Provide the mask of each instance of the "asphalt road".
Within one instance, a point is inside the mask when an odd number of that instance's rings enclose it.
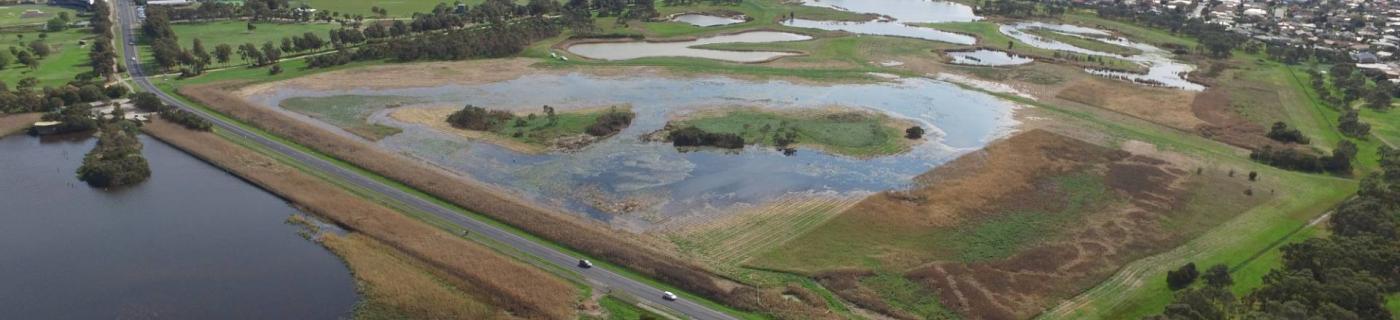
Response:
[[[567,269],[573,269],[600,291],[626,292],[650,305],[671,310],[695,319],[732,319],[736,318],[685,299],[677,301],[666,301],[661,298],[663,290],[622,276],[602,268],[580,269],[576,266],[578,258],[495,227],[457,213],[450,209],[407,193],[288,146],[256,134],[191,107],[159,90],[149,82],[140,66],[128,58],[128,71],[136,84],[146,91],[156,93],[165,103],[197,114],[210,120],[218,129],[247,139],[304,164],[308,167],[325,173],[368,190],[380,193],[424,212],[431,213],[474,233],[490,238],[528,254]],[[136,39],[134,26],[138,26],[134,5],[131,0],[115,0],[115,9],[118,16],[117,25],[124,39]],[[121,43],[127,57],[138,57],[136,46],[128,43]]]

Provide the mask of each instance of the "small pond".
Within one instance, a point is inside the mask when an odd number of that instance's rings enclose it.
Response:
[[[583,43],[569,46],[567,50],[575,54],[592,59],[616,61],[652,57],[688,57],[750,63],[767,61],[787,56],[800,55],[792,52],[745,51],[718,50],[695,48],[699,46],[730,43],[763,43],[810,40],[811,36],[793,33],[768,31],[753,31],[742,33],[716,36],[686,41],[670,41],[660,42],[646,41]]]
[[[371,115],[370,122],[402,128],[403,132],[378,141],[380,147],[405,153],[495,185],[518,191],[536,200],[581,212],[616,225],[644,227],[676,217],[723,212],[734,204],[760,204],[783,196],[819,194],[850,196],[909,186],[913,177],[1005,134],[1014,127],[1013,105],[997,98],[940,81],[920,78],[893,79],[885,83],[813,85],[776,81],[755,82],[722,77],[674,78],[649,75],[610,77],[576,74],[539,74],[491,84],[463,86],[458,85],[405,89],[312,91],[283,87],[252,98],[261,105],[274,108],[283,100],[294,97],[357,95],[397,96],[437,101],[403,108],[469,104],[492,108],[534,111],[547,104],[561,110],[628,104],[638,115],[631,126],[618,135],[578,151],[525,154],[411,123],[402,123],[386,115],[393,109]],[[844,107],[873,110],[915,122],[932,132],[926,141],[907,153],[864,159],[802,149],[790,157],[766,147],[752,147],[739,151],[706,150],[683,152],[664,142],[645,142],[640,137],[663,127],[670,117],[706,109],[733,106],[790,109]],[[588,203],[599,200],[636,202],[642,206],[636,212],[621,214],[604,213]]]
[[[1167,87],[1191,91],[1203,91],[1205,86],[1188,81],[1186,77],[1195,67],[1191,65],[1173,60],[1171,52],[1151,45],[1112,36],[1110,32],[1080,26],[1035,22],[1024,22],[999,27],[1001,32],[1024,43],[1039,48],[1099,56],[1119,58],[1146,66],[1149,70],[1144,74],[1140,74],[1106,70],[1086,69],[1088,73],[1147,85]],[[1143,54],[1124,56],[1081,48],[1061,42],[1032,35],[1026,31],[1034,27],[1092,40],[1141,50]]]
[[[1034,61],[1034,59],[1005,52],[996,50],[978,49],[980,50],[968,51],[949,52],[946,54],[952,58],[952,63],[957,64],[987,66],[1005,66],[1026,64]]]
[[[126,189],[106,191],[91,188],[74,178],[75,171],[96,140],[85,136],[42,139],[20,135],[0,138],[0,204],[0,284],[0,306],[5,318],[20,319],[341,319],[349,317],[357,298],[354,282],[341,260],[319,245],[298,235],[300,227],[284,223],[286,218],[299,212],[277,197],[178,150],[142,135],[140,139],[154,175],[146,182]]]
[[[903,37],[968,45],[976,44],[976,37],[912,25],[920,23],[955,22],[974,21],[979,19],[968,6],[946,1],[912,0],[878,0],[874,1],[852,0],[804,0],[803,5],[831,8],[851,12],[880,14],[882,18],[869,21],[828,21],[797,19],[783,20],[784,25],[833,31],[843,31],[861,34]]]
[[[745,22],[747,20],[731,17],[726,17],[702,14],[687,13],[678,15],[672,18],[671,21],[688,23],[697,26],[704,27],[726,25]]]

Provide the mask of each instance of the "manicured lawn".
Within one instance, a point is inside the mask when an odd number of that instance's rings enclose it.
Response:
[[[48,56],[42,59],[39,67],[32,70],[22,65],[8,52],[0,53],[11,57],[10,64],[0,71],[0,79],[12,88],[18,84],[21,79],[32,77],[38,79],[40,86],[59,86],[71,81],[78,74],[91,71],[88,55],[91,43],[80,46],[79,41],[91,42],[92,38],[86,29],[77,28],[48,34],[44,41],[50,46],[51,52]],[[8,33],[0,34],[0,46],[6,49],[13,47],[22,50],[27,50],[29,43],[39,39],[40,32],[29,32],[27,33]]]
[[[68,12],[71,21],[78,21],[84,19],[77,17],[77,11],[69,8],[44,5],[8,5],[6,6],[0,6],[0,27],[9,27],[23,25],[41,25],[47,23],[47,21],[59,15],[59,12]]]

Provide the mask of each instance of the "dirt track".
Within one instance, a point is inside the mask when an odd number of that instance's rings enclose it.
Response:
[[[460,279],[452,284],[514,314],[528,318],[564,319],[573,317],[576,295],[574,287],[547,273],[500,255],[492,250],[431,227],[384,207],[349,193],[340,188],[210,133],[191,131],[177,125],[158,120],[144,126],[143,130],[152,136],[223,168],[261,187],[351,230],[371,237]]]

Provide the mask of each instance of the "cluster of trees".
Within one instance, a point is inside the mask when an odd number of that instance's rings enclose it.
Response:
[[[1066,13],[1069,9],[1068,3],[1056,1],[1042,1],[1008,0],[994,0],[985,2],[978,10],[995,15],[1021,18],[1042,16],[1047,17],[1057,17]]]
[[[196,6],[168,8],[168,15],[172,20],[189,21],[208,21],[239,18],[254,15],[250,7],[246,6],[242,6],[232,2],[208,1]]]
[[[1295,128],[1291,128],[1285,123],[1280,121],[1273,124],[1270,131],[1265,135],[1269,138],[1273,140],[1285,143],[1308,144],[1310,143],[1310,139],[1304,135],[1301,131]]]
[[[1364,138],[1369,136],[1371,128],[1370,124],[1360,121],[1359,116],[1359,112],[1356,110],[1347,110],[1338,118],[1338,129],[1342,134],[1352,138]]]
[[[1173,33],[1186,35],[1194,38],[1201,44],[1195,51],[1217,58],[1227,58],[1231,56],[1234,49],[1247,42],[1246,37],[1226,29],[1223,25],[1211,23],[1201,19],[1189,19],[1183,10],[1165,11],[1140,10],[1132,5],[1122,4],[1104,4],[1097,7],[1097,12],[1099,16],[1106,18],[1130,21],[1139,24],[1166,29]]]
[[[78,168],[77,173],[79,179],[94,187],[103,188],[121,187],[139,183],[149,178],[151,172],[147,161],[141,154],[142,145],[137,138],[137,124],[125,120],[117,119],[109,123],[101,123],[97,145],[84,157],[82,166]]]
[[[57,16],[47,21],[45,26],[45,30],[52,32],[57,32],[65,30],[71,22],[71,18],[68,12],[64,11],[65,12],[59,12]]]
[[[598,116],[594,123],[588,126],[585,131],[588,134],[593,136],[602,137],[613,135],[628,127],[636,115],[629,111],[623,110],[619,110],[614,107],[608,111]]]
[[[495,131],[515,117],[510,112],[499,110],[492,110],[467,104],[464,108],[449,115],[447,122],[456,128],[480,131]],[[553,116],[552,109],[547,109],[549,114]]]
[[[699,147],[706,146],[730,149],[739,149],[744,147],[745,143],[744,139],[739,135],[731,133],[718,133],[708,132],[693,126],[689,126],[670,131],[667,137],[676,147]]]
[[[45,41],[47,34],[41,33],[40,38],[29,42],[21,48],[12,46],[6,51],[0,51],[0,69],[3,69],[13,63],[17,63],[32,70],[36,69],[41,65],[41,60],[52,53],[52,49]],[[17,34],[18,39],[23,42],[23,34]]]
[[[132,94],[131,100],[136,108],[150,112],[157,112],[161,118],[181,125],[189,129],[201,131],[211,131],[214,124],[206,119],[189,112],[164,104],[156,94],[147,92]]]
[[[1283,267],[1271,271],[1263,277],[1261,286],[1241,299],[1236,299],[1226,287],[1211,285],[1178,292],[1173,301],[1157,319],[1391,319],[1393,315],[1385,307],[1385,296],[1400,291],[1400,243],[1400,151],[1386,147],[1381,147],[1381,171],[1364,178],[1356,196],[1339,206],[1328,221],[1332,234],[1324,238],[1314,238],[1282,247]]]
[[[95,75],[108,79],[112,78],[118,71],[117,64],[118,57],[113,39],[112,28],[113,24],[110,18],[110,7],[105,0],[95,0],[90,7],[93,14],[90,20],[92,31],[96,36],[91,46],[89,56],[91,66]]]
[[[1282,148],[1276,149],[1271,146],[1266,146],[1251,153],[1250,158],[1256,161],[1272,166],[1289,170],[1308,172],[1327,172],[1340,175],[1349,175],[1352,170],[1352,160],[1356,157],[1357,149],[1355,144],[1347,140],[1342,140],[1330,155],[1322,156],[1295,148]]]
[[[61,122],[58,128],[54,128],[54,133],[64,133],[86,131],[96,129],[99,123],[92,115],[91,108],[88,104],[80,104],[43,114],[42,120],[47,121],[56,121]]]
[[[97,82],[80,82],[76,81],[60,87],[47,87],[40,89],[36,89],[37,81],[22,81],[19,87],[11,91],[5,83],[0,82],[0,113],[49,112],[55,111],[68,106],[119,98],[125,96],[128,92],[127,88],[119,84],[115,84],[104,88]]]

